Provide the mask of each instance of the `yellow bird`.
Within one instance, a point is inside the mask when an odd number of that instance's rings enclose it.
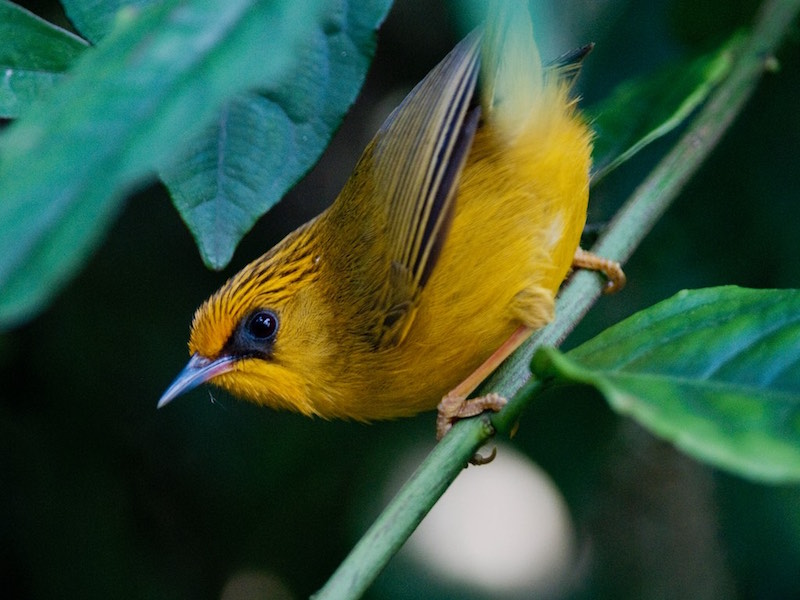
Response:
[[[467,402],[463,398],[532,332],[553,318],[555,294],[572,265],[606,271],[614,287],[625,282],[618,264],[592,256],[578,248],[587,208],[592,134],[569,92],[587,47],[566,56],[550,67],[542,67],[525,3],[504,2],[495,7],[482,35],[478,30],[465,38],[417,85],[387,119],[366,149],[335,202],[225,283],[194,314],[189,345],[191,360],[157,404],[161,406],[206,380],[256,404],[324,417],[366,421],[408,416],[440,406],[439,436],[448,429],[453,420],[503,405],[497,397]],[[475,97],[480,70],[482,94]]]

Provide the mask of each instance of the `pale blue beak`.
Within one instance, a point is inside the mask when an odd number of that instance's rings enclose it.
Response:
[[[231,371],[236,360],[236,357],[225,355],[213,360],[195,353],[184,368],[161,397],[156,407],[161,408],[178,396],[191,390],[221,374]]]

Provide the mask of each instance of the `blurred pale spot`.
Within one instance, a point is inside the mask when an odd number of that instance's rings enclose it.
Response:
[[[533,594],[549,595],[555,593],[573,563],[573,531],[570,517],[562,496],[547,475],[525,456],[506,446],[500,446],[495,461],[486,466],[469,468],[462,473],[435,506],[408,542],[407,551],[413,560],[423,563],[431,574],[455,580],[470,586],[477,586],[497,594],[507,593],[516,595],[524,590]]]
[[[220,600],[249,600],[260,598],[275,600],[295,600],[295,596],[291,594],[288,588],[278,576],[268,571],[250,570],[243,570],[235,573],[228,579],[220,595]]]

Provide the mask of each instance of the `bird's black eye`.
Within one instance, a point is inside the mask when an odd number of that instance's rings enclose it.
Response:
[[[250,316],[246,324],[246,330],[251,337],[255,340],[262,341],[269,341],[273,339],[278,329],[278,320],[276,315],[270,311],[266,310],[260,310]]]

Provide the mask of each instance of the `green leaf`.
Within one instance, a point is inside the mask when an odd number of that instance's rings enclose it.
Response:
[[[255,0],[173,0],[144,11],[129,10],[125,18],[117,19],[114,31],[80,59],[71,73],[45,102],[34,106],[0,135],[0,239],[8,241],[0,254],[0,326],[7,326],[29,316],[42,306],[85,259],[119,209],[124,193],[156,171],[211,121],[224,102],[239,92],[258,86],[270,86],[290,66],[296,41],[307,36],[317,8],[313,1],[260,2]]]
[[[688,118],[693,111],[704,102],[716,85],[726,78],[734,63],[735,54],[740,48],[745,38],[744,34],[736,34],[717,50],[695,59],[687,64],[676,65],[641,79],[628,80],[617,87],[614,92],[600,103],[587,109],[596,135],[593,153],[594,168],[593,179],[595,183],[654,141],[672,131]]]
[[[0,80],[0,118],[17,118],[22,108],[45,95],[61,78],[61,74],[69,68],[88,46],[85,41],[67,31],[45,21],[19,6],[5,0],[0,0],[0,70],[3,74]]]
[[[317,161],[361,88],[375,48],[375,30],[383,20],[391,4],[390,0],[343,4],[334,0],[328,0],[318,21],[297,52],[298,68],[260,92],[242,95],[226,105],[214,125],[193,142],[187,153],[160,174],[170,191],[175,205],[195,238],[203,260],[209,268],[220,269],[228,264],[238,243],[260,217],[279,201],[284,195]]]
[[[750,290],[731,286],[681,292],[672,298],[640,312],[565,355],[552,348],[541,348],[534,357],[532,368],[538,376],[595,385],[616,411],[630,415],[645,427],[703,461],[753,479],[776,482],[800,480],[800,290]]]
[[[111,31],[117,18],[125,18],[120,16],[120,11],[141,10],[149,6],[158,4],[158,0],[62,0],[65,12],[73,25],[83,35],[96,44]]]

